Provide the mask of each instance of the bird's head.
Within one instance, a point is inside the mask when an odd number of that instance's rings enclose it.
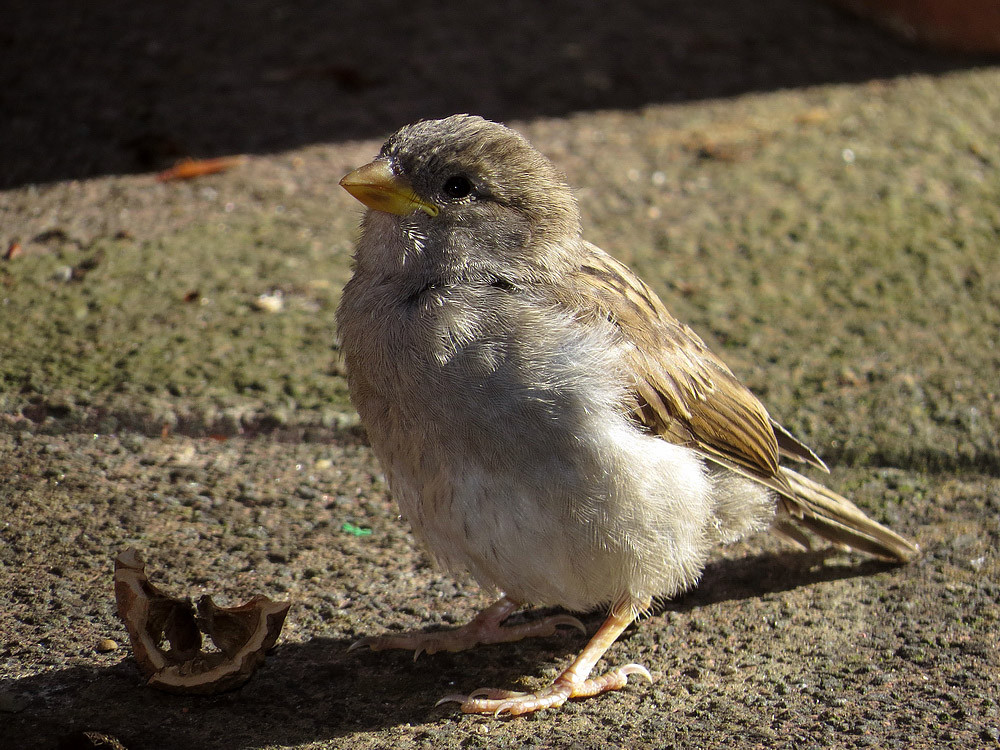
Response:
[[[456,115],[444,119],[422,121],[403,127],[387,140],[376,159],[345,176],[339,184],[373,211],[388,215],[411,235],[420,237],[424,250],[455,261],[471,252],[481,253],[484,260],[515,262],[536,253],[544,253],[546,247],[580,235],[579,212],[570,188],[553,164],[512,129],[476,116]]]

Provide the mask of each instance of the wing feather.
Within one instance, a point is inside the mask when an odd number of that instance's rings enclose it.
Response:
[[[661,438],[694,449],[707,458],[768,487],[778,494],[777,532],[808,546],[808,540],[797,524],[839,545],[847,545],[884,559],[903,562],[918,555],[919,547],[869,518],[849,500],[779,464],[781,458],[829,471],[819,456],[768,415],[764,406],[690,328],[676,320],[652,291],[630,269],[588,242],[581,249],[585,261],[570,270],[553,286],[561,296],[558,301],[581,319],[608,319],[620,332],[630,385],[630,407],[636,421]]]
[[[625,353],[634,397],[635,418],[653,433],[736,466],[755,478],[772,480],[785,490],[789,490],[778,471],[779,443],[769,415],[761,403],[704,344],[695,332],[672,317],[657,296],[629,268],[594,246],[588,246],[587,260],[564,279],[565,303],[582,316],[604,317],[616,325],[624,339],[633,345]]]

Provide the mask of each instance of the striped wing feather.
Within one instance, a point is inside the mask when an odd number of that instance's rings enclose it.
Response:
[[[865,516],[852,502],[778,463],[781,458],[828,470],[816,454],[770,417],[762,404],[690,328],[676,320],[652,291],[629,268],[589,243],[579,266],[560,280],[565,296],[561,302],[582,318],[605,318],[616,325],[627,345],[627,361],[632,377],[631,407],[636,420],[664,439],[697,450],[707,458],[763,484],[779,494],[779,516],[774,530],[808,547],[808,540],[795,523],[829,540],[892,561],[907,561],[916,555],[918,547]]]

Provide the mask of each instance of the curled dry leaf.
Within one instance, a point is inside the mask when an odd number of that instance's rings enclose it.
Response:
[[[126,625],[135,657],[150,686],[170,692],[192,694],[211,694],[235,688],[246,682],[277,640],[290,603],[274,601],[264,596],[256,596],[243,605],[229,608],[218,607],[208,595],[201,597],[196,609],[189,598],[179,599],[165,594],[150,583],[145,573],[145,565],[135,548],[128,548],[117,556],[115,562],[115,592],[119,615]],[[219,650],[206,652],[202,648],[202,633],[206,634]]]

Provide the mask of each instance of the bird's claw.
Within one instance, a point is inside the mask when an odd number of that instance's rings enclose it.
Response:
[[[442,650],[457,650],[445,639],[436,634],[413,633],[409,634],[364,637],[353,643],[347,649],[348,653],[366,647],[373,651],[379,651],[392,649],[413,650],[413,660],[416,661],[423,653],[432,654]]]
[[[553,625],[553,633],[557,627],[562,626],[572,627],[580,631],[584,635],[588,634],[585,625],[576,617],[569,615],[558,615],[550,618],[548,621]]]
[[[364,637],[354,642],[348,647],[347,652],[349,653],[366,646],[371,647],[371,641],[374,640],[370,637]]]
[[[628,676],[638,674],[645,678],[646,681],[651,684],[654,682],[651,674],[642,664],[632,663],[615,670],[627,679]]]
[[[414,651],[414,662],[422,654],[432,654],[443,651],[458,652],[482,644],[514,642],[529,637],[547,637],[555,634],[561,626],[574,628],[586,635],[586,628],[579,619],[570,615],[562,614],[506,627],[490,621],[483,623],[475,621],[457,629],[444,631],[404,633],[394,635],[370,636],[361,639],[348,646],[348,653],[367,646],[373,651],[397,649]]]
[[[639,675],[652,682],[652,676],[643,665],[632,663],[620,667],[597,678],[572,682],[562,677],[543,689],[532,693],[486,688],[477,689],[467,695],[453,694],[444,697],[434,705],[438,706],[448,702],[460,703],[462,712],[469,713],[492,714],[495,718],[506,715],[516,716],[534,712],[542,709],[559,707],[569,699],[587,697],[623,688],[631,675]]]
[[[480,688],[467,695],[457,694],[451,694],[443,697],[435,703],[435,707],[450,702],[455,702],[463,705],[470,701],[479,699],[500,700],[522,696],[529,695],[528,693],[488,688]]]

